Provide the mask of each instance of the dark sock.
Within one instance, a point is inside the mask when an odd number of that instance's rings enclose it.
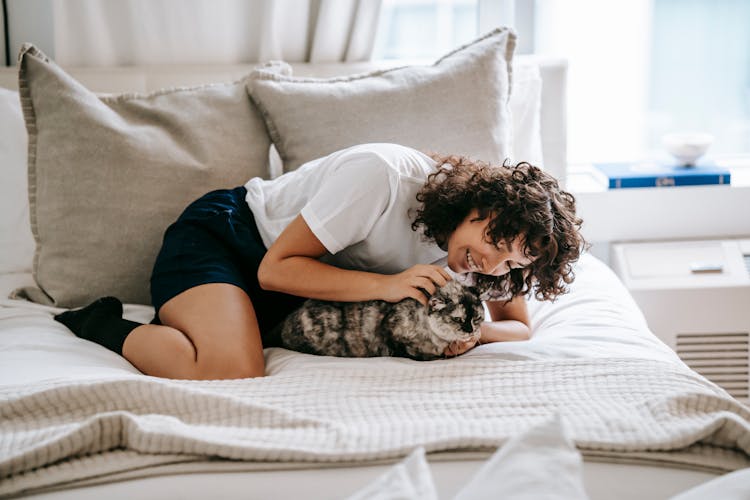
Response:
[[[63,324],[79,337],[99,344],[121,355],[124,342],[128,334],[141,323],[126,320],[122,318],[123,305],[116,297],[103,297],[81,309],[68,311],[55,316],[55,320]]]

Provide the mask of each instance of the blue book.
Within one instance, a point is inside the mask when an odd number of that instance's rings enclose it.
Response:
[[[710,164],[691,166],[684,166],[651,162],[642,162],[640,163],[616,163],[594,164],[595,169],[603,174],[609,189],[648,187],[659,187],[730,184],[731,175],[729,170]]]

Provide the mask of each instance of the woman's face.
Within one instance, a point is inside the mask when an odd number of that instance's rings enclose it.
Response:
[[[506,274],[513,268],[521,268],[530,264],[534,260],[524,255],[521,238],[514,239],[509,247],[502,241],[496,245],[489,241],[486,235],[491,218],[481,219],[477,210],[473,209],[448,239],[448,265],[452,271],[459,273],[476,272],[489,275],[498,276]]]

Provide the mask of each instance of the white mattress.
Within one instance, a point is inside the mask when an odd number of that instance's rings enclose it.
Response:
[[[553,303],[529,302],[535,334],[530,341],[499,343],[480,346],[463,356],[467,360],[533,360],[618,359],[651,360],[682,365],[675,354],[651,333],[631,297],[609,269],[590,255],[585,255],[577,267],[577,279],[570,293]],[[134,491],[146,498],[172,497],[204,498],[220,489],[224,498],[341,498],[361,487],[388,467],[384,464],[345,467],[284,470],[294,466],[282,463],[266,463],[264,468],[277,470],[257,470],[257,463],[250,467],[244,462],[195,462],[186,467],[163,465],[90,480],[107,484],[54,492],[60,498],[132,498]],[[36,384],[98,380],[138,375],[138,371],[124,359],[92,343],[79,339],[51,318],[58,309],[10,300],[0,300],[0,387],[32,387]],[[715,472],[651,466],[646,459],[634,464],[610,463],[589,455],[585,463],[584,478],[591,498],[664,498],[714,477]],[[442,498],[446,498],[481,465],[488,453],[443,452],[432,456],[430,463]],[[266,354],[269,377],[295,369],[342,368],[359,361],[310,356],[277,349],[267,349]],[[31,280],[29,275],[0,275],[0,292],[5,296],[8,291]],[[150,307],[127,305],[126,318],[149,322],[152,312]],[[393,360],[362,360],[374,371],[392,366]],[[110,482],[116,477],[125,482]]]

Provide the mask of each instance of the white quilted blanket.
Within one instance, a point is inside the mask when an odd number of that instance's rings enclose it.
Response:
[[[2,430],[0,437],[0,493],[7,494],[118,470],[117,459],[126,468],[133,465],[133,455],[104,453],[115,450],[136,451],[151,464],[166,463],[196,455],[256,461],[360,461],[401,457],[420,445],[429,451],[464,449],[493,449],[529,426],[560,413],[582,453],[635,460],[649,452],[648,460],[707,467],[725,471],[750,466],[750,411],[680,364],[651,360],[619,359],[588,359],[548,361],[505,361],[482,355],[428,363],[390,359],[385,370],[382,361],[340,360],[327,366],[316,362],[314,371],[309,358],[276,349],[271,362],[277,372],[263,379],[221,382],[174,381],[131,375],[106,380],[71,382],[57,379],[30,387],[5,388],[0,391]]]

